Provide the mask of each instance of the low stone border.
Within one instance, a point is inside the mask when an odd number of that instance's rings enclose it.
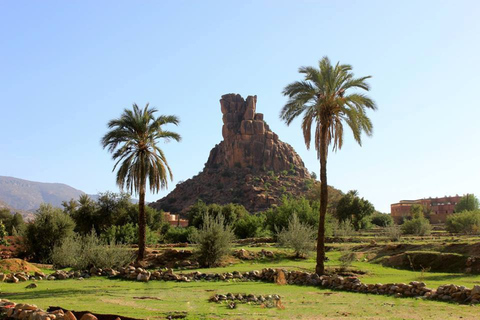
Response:
[[[245,303],[250,303],[261,304],[261,303],[278,301],[281,299],[280,296],[275,294],[271,295],[258,295],[258,296],[251,294],[237,294],[227,293],[226,295],[222,294],[216,294],[212,296],[209,300],[211,302],[234,301]]]
[[[15,303],[5,299],[0,299],[0,313],[2,318],[6,318],[22,320],[77,320],[76,316],[70,311],[65,312],[61,309],[50,312],[45,311],[32,304]],[[85,313],[79,320],[98,320],[97,317],[90,313]],[[118,320],[122,320],[119,317]]]
[[[200,272],[182,273],[174,273],[172,269],[164,269],[151,272],[147,270],[131,266],[117,270],[92,268],[85,272],[74,271],[67,272],[58,270],[48,276],[37,271],[33,276],[25,273],[14,273],[6,275],[0,274],[0,281],[15,282],[30,280],[45,280],[82,279],[94,276],[102,276],[147,282],[154,280],[187,282],[194,281],[256,281],[273,282],[284,284],[307,285],[346,291],[375,294],[390,295],[397,297],[417,297],[434,300],[445,301],[454,301],[460,303],[476,304],[480,303],[480,285],[475,285],[472,289],[452,284],[439,286],[436,290],[428,288],[424,282],[413,281],[408,284],[403,283],[375,284],[363,284],[359,278],[354,276],[344,277],[337,275],[327,275],[319,276],[314,273],[299,271],[290,271],[283,269],[266,268],[260,271],[256,270],[241,273],[237,271],[230,273],[204,273]]]

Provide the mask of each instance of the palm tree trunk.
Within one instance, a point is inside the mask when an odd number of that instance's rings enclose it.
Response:
[[[320,199],[320,215],[318,232],[317,241],[317,249],[316,272],[319,275],[323,275],[325,272],[325,268],[324,264],[325,258],[325,218],[327,209],[328,199],[327,168],[327,149],[328,147],[326,142],[327,134],[326,130],[321,130],[320,163],[320,178],[321,182]]]
[[[146,243],[146,225],[145,202],[145,188],[146,187],[142,186],[139,195],[139,206],[138,229],[138,233],[139,237],[138,242],[138,252],[137,261],[143,261],[145,257]]]

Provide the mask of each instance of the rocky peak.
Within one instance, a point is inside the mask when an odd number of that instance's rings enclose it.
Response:
[[[212,167],[225,166],[229,168],[238,167],[247,167],[254,170],[268,170],[279,171],[295,169],[302,176],[308,175],[308,171],[304,167],[303,162],[295,152],[291,146],[279,140],[278,135],[271,131],[269,125],[265,122],[263,113],[256,113],[257,96],[248,96],[246,100],[237,94],[228,94],[221,97],[220,101],[221,111],[223,115],[223,124],[222,133],[224,141],[218,144],[211,152],[205,167]]]
[[[156,202],[149,204],[154,208],[177,213],[185,213],[199,198],[207,203],[227,204],[232,202],[241,204],[251,212],[262,211],[281,201],[282,196],[287,194],[300,195],[306,191],[311,183],[311,178],[301,159],[290,145],[279,140],[278,136],[271,131],[262,113],[256,113],[257,96],[248,96],[246,100],[237,94],[228,94],[221,97],[220,103],[223,120],[222,132],[224,140],[215,146],[211,151],[204,169],[197,175],[177,185],[171,193]]]

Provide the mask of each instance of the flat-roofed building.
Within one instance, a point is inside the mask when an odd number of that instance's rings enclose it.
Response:
[[[416,200],[402,200],[397,203],[391,204],[391,215],[396,223],[401,223],[405,218],[410,217],[410,211],[411,207],[415,204],[419,204],[423,206],[425,211],[429,213],[427,216],[430,220],[431,223],[444,223],[448,215],[455,212],[455,207],[462,197],[462,196],[457,195],[455,196],[449,196],[432,198],[428,198]]]
[[[168,212],[163,212],[164,218],[171,226],[186,227],[188,226],[188,220],[180,218],[180,215],[176,214],[172,214]]]

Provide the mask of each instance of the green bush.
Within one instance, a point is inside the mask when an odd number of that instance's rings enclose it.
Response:
[[[138,226],[131,223],[128,223],[124,225],[114,226],[110,226],[106,231],[101,234],[101,238],[108,243],[127,244],[138,244]],[[152,245],[158,243],[160,239],[157,232],[153,231],[146,225],[146,241],[147,245]]]
[[[5,226],[1,220],[0,221],[0,245],[6,245],[8,244],[6,239],[4,238],[9,234],[7,234]]]
[[[402,234],[400,227],[397,225],[393,224],[384,228],[385,234],[391,241],[399,241],[401,237],[401,232]]]
[[[336,215],[339,221],[345,221],[350,220],[355,229],[358,230],[368,228],[370,224],[369,217],[373,214],[375,210],[373,205],[367,200],[358,196],[358,192],[355,190],[351,190],[346,194],[341,197],[337,204],[336,209]]]
[[[414,216],[412,220],[405,221],[401,227],[403,234],[419,235],[420,236],[429,235],[431,231],[431,226],[429,221],[421,215],[415,217]]]
[[[382,227],[386,227],[392,225],[393,225],[393,219],[390,214],[385,214],[378,212],[371,216],[371,223],[378,226]]]
[[[455,212],[469,211],[473,211],[479,209],[479,205],[480,205],[478,198],[473,194],[468,194],[464,196],[460,199],[460,201],[456,204],[455,208]]]
[[[225,223],[225,219],[223,215],[218,215],[216,218],[212,217],[207,213],[202,218],[203,222],[202,227],[191,235],[191,241],[198,245],[197,253],[200,264],[207,267],[218,266],[222,258],[229,253],[234,236],[231,226]]]
[[[26,227],[26,225],[21,214],[17,213],[16,213],[12,215],[9,209],[0,209],[0,220],[6,228],[6,232],[10,235],[14,235],[14,229],[17,235],[23,235]]]
[[[356,260],[356,256],[354,252],[353,252],[347,248],[344,248],[339,259],[340,263],[342,269],[345,269],[351,266],[354,261]]]
[[[200,200],[199,200],[189,209],[187,213],[189,222],[189,226],[193,226],[199,229],[203,223],[203,217],[207,214],[214,218],[220,215],[224,216],[224,223],[232,225],[236,221],[249,214],[247,210],[241,205],[232,203],[224,205],[212,204],[207,205],[207,204]]]
[[[333,227],[333,236],[340,238],[344,238],[353,236],[356,232],[350,220],[343,221],[339,222],[338,220],[334,220]]]
[[[164,242],[167,243],[185,243],[190,242],[190,238],[192,234],[196,231],[195,227],[189,226],[191,227],[186,228],[178,227],[173,227],[168,229],[164,236]]]
[[[453,214],[448,216],[446,222],[446,230],[452,233],[475,234],[480,234],[480,210],[475,210],[473,211],[465,211],[458,213]]]
[[[291,197],[283,196],[282,201],[280,205],[269,209],[265,212],[266,218],[265,225],[267,229],[274,233],[282,230],[288,227],[288,225],[294,214],[296,214],[300,222],[315,228],[318,228],[319,212],[319,202],[314,202],[312,203],[303,197],[298,198],[296,199]]]
[[[103,268],[114,268],[125,267],[133,261],[134,257],[134,252],[126,246],[114,244],[108,244],[99,238],[93,230],[91,233],[85,236],[74,234],[64,239],[62,243],[53,248],[51,259],[55,267],[70,267],[76,270],[84,270],[92,267]]]
[[[51,254],[54,247],[62,244],[65,239],[73,235],[75,224],[73,220],[59,208],[55,208],[49,204],[42,204],[37,211],[37,215],[34,221],[27,226],[26,233],[26,241],[27,251],[33,256],[36,261],[45,262],[50,262]]]
[[[296,214],[293,215],[289,222],[287,227],[282,230],[278,232],[278,240],[281,245],[290,248],[294,251],[296,257],[307,257],[309,253],[313,250],[315,246],[316,232],[314,228],[309,225],[300,222],[300,221]]]
[[[233,229],[236,236],[241,239],[258,237],[262,234],[263,228],[265,221],[265,216],[260,214],[256,215],[252,215],[248,214],[239,219],[235,221]]]

